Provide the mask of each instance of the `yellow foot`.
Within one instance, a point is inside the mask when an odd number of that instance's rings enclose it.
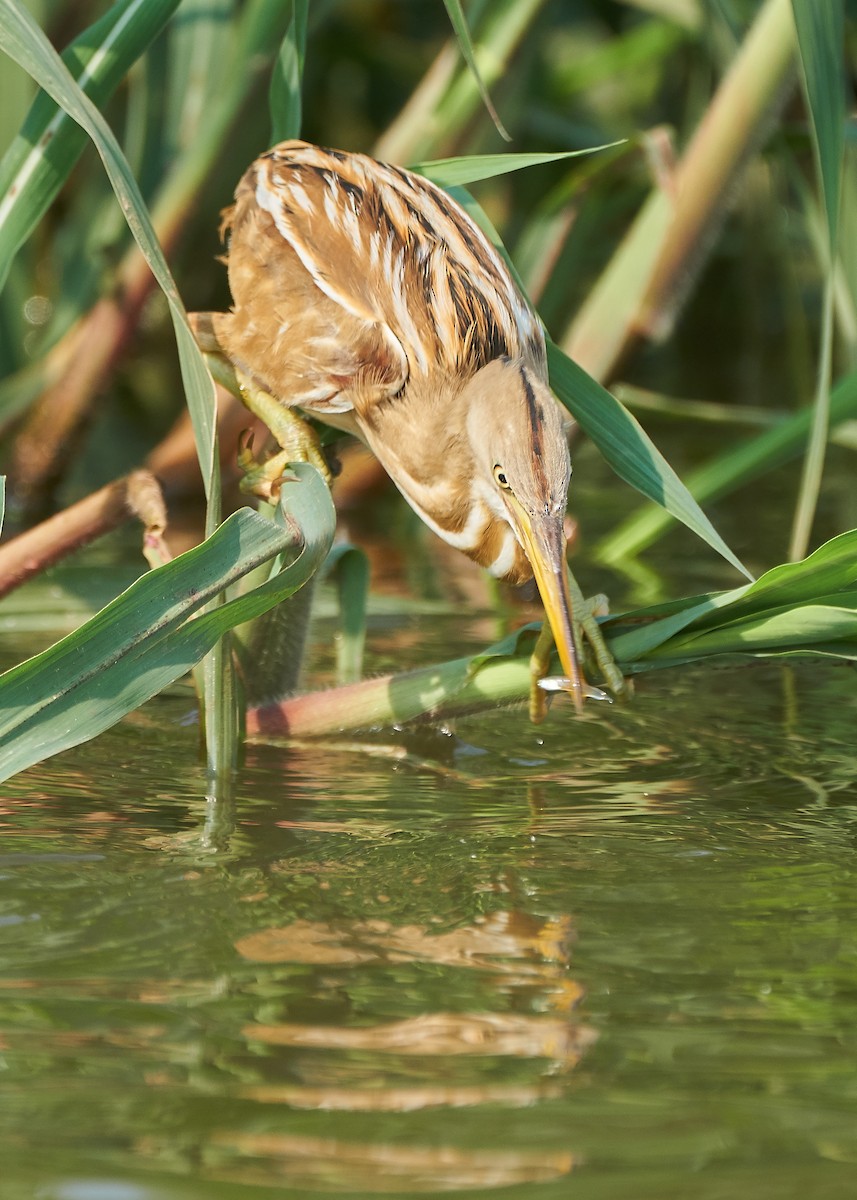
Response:
[[[282,451],[259,462],[253,455],[253,435],[246,430],[240,441],[238,453],[238,465],[243,475],[239,485],[242,492],[254,495],[270,503],[276,503],[281,484],[289,478],[288,465],[296,459],[289,451]]]
[[[626,698],[631,694],[631,688],[618,669],[605,641],[596,618],[608,612],[606,597],[599,595],[585,600],[569,570],[569,584],[571,596],[575,643],[581,653],[581,675],[589,657],[593,658],[598,672],[615,698]],[[549,676],[549,672],[554,643],[549,624],[545,619],[530,661],[531,681],[529,699],[529,715],[534,724],[543,721],[548,711],[550,695],[558,691],[570,692],[572,683],[564,677]],[[588,683],[583,676],[583,699],[612,700],[607,692]]]
[[[281,448],[281,452],[261,466],[254,461],[246,443],[239,457],[239,464],[249,470],[242,484],[242,490],[258,492],[258,486],[267,487],[269,483],[280,478],[287,463],[302,461],[315,466],[330,486],[332,475],[315,430],[298,413],[264,390],[239,370],[236,374],[242,399],[248,409],[266,425]]]

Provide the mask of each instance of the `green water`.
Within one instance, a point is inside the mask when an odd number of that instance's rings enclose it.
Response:
[[[599,710],[580,723],[558,708],[538,731],[517,711],[470,718],[449,731],[381,735],[342,747],[251,747],[232,797],[209,802],[196,758],[190,694],[157,700],[119,729],[6,785],[0,817],[0,1156],[3,1200],[151,1200],[330,1194],[612,1198],[851,1197],[857,1170],[857,764],[854,673],[849,667],[771,665],[652,675],[628,709]]]

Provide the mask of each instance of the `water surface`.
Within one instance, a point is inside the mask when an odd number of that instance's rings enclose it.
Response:
[[[576,720],[559,705],[539,730],[515,710],[469,718],[448,729],[382,733],[338,745],[251,746],[232,797],[206,801],[188,692],[161,698],[98,741],[25,773],[4,788],[0,850],[0,1142],[4,1200],[150,1200],[278,1195],[581,1197],[851,1197],[857,1168],[857,935],[855,687],[850,667],[770,665],[654,674],[642,682],[635,703]]]

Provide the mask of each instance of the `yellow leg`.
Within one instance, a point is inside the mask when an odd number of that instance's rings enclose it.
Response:
[[[600,594],[585,600],[570,569],[568,573],[570,590],[574,614],[580,612],[579,627],[574,630],[578,637],[578,645],[583,645],[584,637],[592,653],[601,676],[609,689],[617,699],[627,698],[631,691],[630,685],[621,674],[601,632],[596,616],[606,614],[608,610],[607,598]]]
[[[289,462],[307,461],[317,468],[329,486],[332,476],[318,438],[311,426],[296,412],[260,387],[242,371],[234,366],[220,347],[211,313],[190,314],[192,328],[213,378],[244,403],[248,410],[258,417],[269,430],[281,448],[281,452],[260,463],[253,457],[251,440],[244,441],[239,453],[239,463],[244,473],[240,489],[268,500],[276,494]]]
[[[543,623],[530,659],[530,676],[529,711],[530,721],[539,725],[546,717],[549,705],[548,692],[539,685],[547,677],[554,648],[554,639],[547,618]]]
[[[243,490],[269,497],[280,479],[287,464],[296,461],[307,462],[316,467],[329,485],[331,481],[331,474],[317,435],[310,425],[295,411],[262,389],[240,371],[235,371],[242,399],[247,408],[265,424],[281,448],[281,452],[262,463],[253,463],[247,446],[243,452],[242,466],[246,473],[241,485]]]

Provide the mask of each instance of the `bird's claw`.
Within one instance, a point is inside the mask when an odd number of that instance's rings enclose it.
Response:
[[[253,434],[247,430],[239,441],[238,464],[243,473],[239,486],[242,492],[253,495],[269,503],[276,503],[282,483],[296,480],[296,476],[287,469],[293,456],[287,452],[282,452],[262,462],[257,461],[252,452]]]
[[[253,453],[253,448],[255,439],[252,430],[246,429],[239,433],[237,453],[237,463],[242,472],[247,473],[257,468],[259,464]]]
[[[245,373],[239,370],[236,374],[240,395],[246,407],[266,426],[278,443],[281,452],[262,466],[262,476],[257,476],[244,490],[256,491],[256,479],[262,478],[262,486],[275,469],[271,463],[284,465],[289,462],[307,462],[315,466],[330,487],[332,475],[316,432],[298,412],[290,408],[262,389]],[[250,474],[254,473],[259,465],[251,457],[247,460],[250,464]],[[253,442],[248,442],[239,454],[243,453]]]

